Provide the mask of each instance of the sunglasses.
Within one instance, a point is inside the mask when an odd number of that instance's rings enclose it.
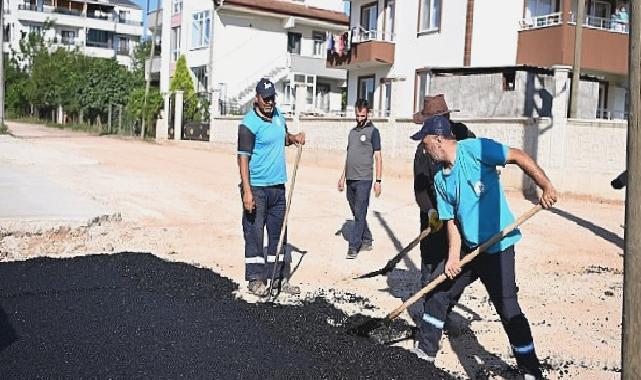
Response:
[[[275,102],[275,96],[271,96],[263,98],[264,103]]]

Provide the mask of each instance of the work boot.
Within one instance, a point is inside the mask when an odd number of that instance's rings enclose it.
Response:
[[[429,355],[419,348],[415,347],[409,351],[415,354],[418,358],[426,361],[430,363],[434,363],[436,358],[437,357]]]
[[[372,242],[363,242],[359,251],[372,251],[373,249],[373,247]]]
[[[283,293],[292,295],[296,295],[300,294],[300,288],[297,286],[291,285],[288,280],[284,279],[285,280],[279,279],[275,279],[273,284],[272,285],[272,291],[276,293]]]
[[[248,284],[248,288],[249,292],[259,297],[265,297],[267,294],[266,282],[262,280],[250,280]]]
[[[347,255],[347,259],[356,259],[358,255],[358,251],[357,250],[352,248],[348,248]]]

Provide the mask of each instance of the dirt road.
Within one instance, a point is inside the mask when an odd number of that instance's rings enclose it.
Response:
[[[36,256],[68,257],[90,253],[134,251],[150,252],[164,259],[200,264],[242,284],[244,257],[240,223],[241,207],[234,147],[193,142],[163,145],[135,140],[90,136],[29,125],[8,123],[13,136],[0,136],[0,201],[15,204],[18,184],[30,183],[29,178],[38,178],[39,186],[19,192],[30,209],[0,216],[0,261],[19,260]],[[619,377],[622,289],[623,205],[562,198],[555,210],[540,213],[522,228],[524,238],[517,248],[517,277],[521,304],[531,324],[539,356],[549,365],[548,377],[606,379]],[[304,151],[288,224],[294,271],[292,281],[301,285],[304,292],[312,295],[322,293],[350,312],[350,305],[339,302],[341,292],[357,293],[369,299],[374,309],[361,311],[380,316],[400,304],[401,299],[418,289],[420,258],[416,250],[389,277],[345,282],[346,277],[376,269],[418,234],[418,218],[410,178],[385,172],[381,198],[373,199],[369,220],[374,237],[375,251],[361,254],[357,260],[346,261],[347,244],[342,233],[350,228],[348,206],[344,196],[335,189],[341,167],[306,160]],[[466,290],[451,319],[454,331],[444,339],[442,352],[436,366],[463,377],[505,378],[507,365],[513,365],[506,336],[482,286],[478,282]],[[532,206],[518,194],[510,194],[509,201],[516,215]],[[87,222],[78,222],[81,216],[87,216]],[[421,313],[419,304],[411,312]],[[328,162],[341,162],[340,156]],[[48,207],[59,200],[58,207]],[[408,348],[408,341],[399,343]]]

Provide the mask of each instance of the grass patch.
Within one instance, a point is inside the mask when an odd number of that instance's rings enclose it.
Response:
[[[99,135],[107,133],[106,126],[102,126],[76,123],[61,124],[55,123],[47,122],[45,127],[61,129],[66,129],[79,132],[82,132]]]
[[[8,132],[8,126],[7,128],[6,124],[2,123],[1,125],[0,123],[0,134],[7,134]]]

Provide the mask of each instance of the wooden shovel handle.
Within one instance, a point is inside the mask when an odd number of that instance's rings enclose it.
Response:
[[[525,213],[514,222],[482,244],[473,251],[466,255],[460,262],[461,268],[473,260],[478,255],[510,233],[541,210],[542,206],[540,204],[535,206]],[[397,308],[388,314],[387,318],[391,320],[399,316],[403,311],[444,282],[447,278],[445,274],[441,274],[429,283],[427,285]]]

